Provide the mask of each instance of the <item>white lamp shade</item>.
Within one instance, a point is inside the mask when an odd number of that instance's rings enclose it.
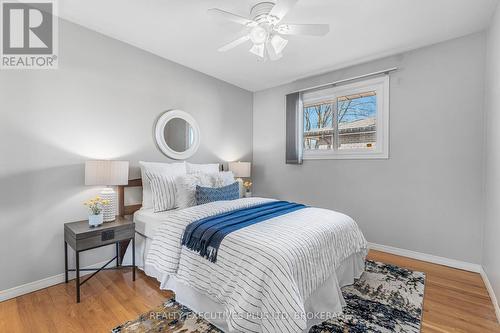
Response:
[[[85,166],[85,185],[102,185],[106,186],[121,185],[128,185],[129,167],[129,161],[119,161],[97,160],[92,160],[90,161],[86,161]]]
[[[251,175],[251,163],[249,162],[230,162],[229,165],[229,171],[233,172],[234,176],[238,178],[249,178]]]

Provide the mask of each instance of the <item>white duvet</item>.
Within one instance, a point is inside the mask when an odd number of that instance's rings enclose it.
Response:
[[[181,245],[182,234],[187,225],[201,218],[270,201],[262,198],[246,198],[232,201],[220,201],[176,211],[165,216],[155,235],[145,263],[145,271],[148,275],[156,277],[164,286],[169,278],[186,284],[222,304],[225,309],[227,323],[231,331],[250,332],[302,332],[306,327],[306,317],[304,307],[305,300],[335,272],[335,268],[344,260],[356,253],[366,253],[366,241],[356,223],[349,216],[329,210],[309,207],[250,226],[232,233],[225,237],[219,248],[217,261],[213,263]]]

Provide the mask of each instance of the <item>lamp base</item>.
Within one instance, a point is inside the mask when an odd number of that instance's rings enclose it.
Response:
[[[105,205],[102,210],[103,216],[103,221],[106,222],[111,222],[116,220],[116,205],[117,207],[116,193],[113,188],[106,188],[101,191],[100,195],[103,200],[109,200],[109,205]]]

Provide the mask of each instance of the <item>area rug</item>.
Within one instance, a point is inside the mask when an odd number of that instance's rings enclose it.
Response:
[[[342,292],[347,304],[343,309],[343,315],[311,328],[310,333],[322,333],[331,332],[348,333],[368,332],[385,333],[394,332],[409,333],[420,332],[424,292],[425,274],[421,272],[417,272],[395,266],[367,260],[365,272],[353,285],[342,288]]]
[[[411,333],[420,332],[425,279],[425,273],[417,272],[395,266],[367,260],[365,273],[352,285],[342,288],[342,292],[347,304],[342,315],[312,327],[309,333],[359,333],[363,332],[386,333],[392,332]],[[143,314],[135,320],[127,322],[113,329],[111,333],[221,333],[221,331],[204,319],[196,315],[187,307],[171,299],[155,309]]]

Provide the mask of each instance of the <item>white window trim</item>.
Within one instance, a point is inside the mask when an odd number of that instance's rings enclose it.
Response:
[[[303,150],[303,160],[310,160],[347,159],[389,159],[389,96],[390,79],[388,74],[386,76],[361,81],[332,88],[328,89],[336,96],[350,94],[354,94],[357,92],[376,91],[377,96],[383,98],[377,98],[377,142],[376,149],[372,150],[356,150],[354,149],[346,151],[338,150]],[[302,146],[303,144],[303,126],[300,126],[300,140]],[[301,123],[303,118],[303,108],[301,108],[300,115]],[[308,100],[305,102],[310,102],[313,100]]]

